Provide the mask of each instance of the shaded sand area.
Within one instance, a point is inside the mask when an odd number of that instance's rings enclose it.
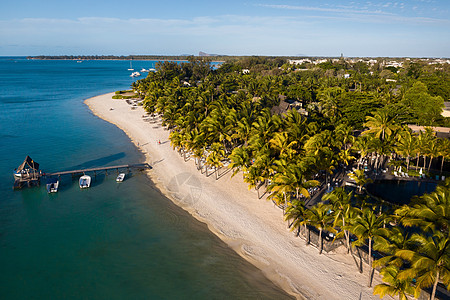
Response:
[[[304,240],[295,236],[287,227],[287,222],[283,221],[282,210],[274,206],[270,200],[258,199],[256,190],[248,190],[247,184],[243,182],[241,173],[232,178],[230,171],[217,180],[214,174],[203,175],[197,168],[193,160],[184,161],[177,151],[173,150],[168,139],[170,132],[162,127],[160,119],[147,117],[142,107],[133,107],[124,100],[112,100],[113,93],[93,97],[85,101],[95,115],[121,128],[144,153],[148,162],[153,168],[148,174],[162,192],[175,203],[189,212],[197,219],[207,224],[210,230],[218,236],[243,257],[262,270],[268,278],[299,299],[379,299],[367,285],[368,267],[364,265],[364,274],[360,274],[352,257],[343,253],[345,249],[340,248],[336,251],[320,255],[314,246],[306,246]],[[373,283],[374,286],[382,281],[376,273]],[[225,173],[226,168],[220,172]]]

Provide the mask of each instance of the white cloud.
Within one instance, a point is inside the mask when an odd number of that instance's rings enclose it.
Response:
[[[327,17],[336,20],[340,19],[365,23],[403,23],[416,24],[421,23],[426,24],[430,24],[434,23],[439,24],[445,24],[450,25],[450,20],[431,17],[425,17],[421,16],[413,17],[385,11],[378,9],[372,10],[362,7],[358,9],[353,7],[341,8],[330,8],[306,6],[276,5],[270,5],[262,4],[258,6],[276,9],[299,11],[314,11],[324,13],[333,13],[330,15],[308,15],[308,18],[320,18]],[[392,4],[391,2],[374,4],[370,2],[366,2],[369,7],[381,6],[387,8]],[[402,2],[400,8],[403,9],[403,4]],[[413,7],[414,11],[418,7]]]

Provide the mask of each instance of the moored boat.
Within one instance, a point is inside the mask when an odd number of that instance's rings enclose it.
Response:
[[[17,178],[21,178],[23,173],[23,171],[16,171],[16,169],[13,173],[14,177]]]
[[[116,181],[118,182],[122,182],[123,181],[125,177],[125,173],[121,173],[117,176]]]
[[[58,190],[59,184],[59,180],[57,178],[53,177],[49,178],[47,180],[46,186],[48,194],[49,193],[56,193]]]
[[[132,62],[130,59],[130,67],[127,69],[130,71],[134,71],[134,68],[132,66]]]
[[[132,77],[138,77],[142,75],[138,72],[134,72],[129,76]]]
[[[89,188],[90,186],[91,181],[91,177],[87,175],[84,175],[80,177],[79,181],[79,185],[81,189],[85,188]]]

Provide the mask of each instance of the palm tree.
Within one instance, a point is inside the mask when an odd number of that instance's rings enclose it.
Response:
[[[442,174],[444,163],[444,161],[450,159],[450,140],[448,139],[439,139],[439,154],[442,158],[441,163],[440,174]]]
[[[418,146],[416,137],[412,134],[410,129],[406,127],[403,128],[405,129],[401,131],[398,138],[398,142],[396,148],[398,153],[404,157],[406,157],[407,166],[407,170],[409,170],[410,158],[416,154],[417,150],[417,146]]]
[[[284,132],[277,132],[275,133],[273,138],[269,141],[271,148],[275,149],[279,154],[280,157],[286,155],[290,158],[295,154],[295,150],[291,149],[298,143],[295,140],[291,141],[287,132],[283,131]]]
[[[426,166],[426,156],[429,144],[433,142],[431,141],[435,138],[433,129],[429,127],[425,127],[425,132],[421,131],[420,132],[417,138],[418,143],[417,156],[417,160],[416,169],[418,168],[419,160],[419,156],[422,155],[424,160],[423,165],[424,170]]]
[[[440,280],[448,287],[450,283],[450,239],[448,235],[437,230],[432,236],[428,235],[413,234],[411,240],[419,244],[418,250],[411,250],[405,249],[396,251],[396,255],[410,262],[412,266],[400,272],[397,277],[400,279],[416,278],[416,294],[420,294],[420,289],[427,288],[431,286],[433,287],[430,299],[434,300],[437,285]]]
[[[355,158],[355,157],[351,155],[351,153],[350,149],[344,150],[346,149],[342,149],[338,154],[338,159],[347,166],[349,165],[350,161],[354,160]]]
[[[335,141],[335,143],[338,148],[342,148],[342,146],[344,150],[349,150],[354,143],[355,142],[355,138],[353,135],[353,128],[344,124],[340,124],[334,129],[336,143]]]
[[[450,188],[446,185],[450,183],[450,179],[447,179],[443,185],[439,185],[434,192],[422,195],[423,196],[414,199],[414,205],[406,205],[396,210],[395,214],[402,216],[401,223],[406,226],[420,226],[424,231],[433,233],[437,231],[441,231],[449,234],[450,222]]]
[[[414,294],[415,291],[412,285],[412,278],[403,279],[399,279],[398,276],[399,272],[400,272],[398,267],[394,265],[390,265],[380,270],[380,274],[382,275],[384,283],[379,284],[374,287],[374,295],[379,294],[382,299],[386,294],[393,296],[398,295],[399,300],[406,300],[409,298],[406,296]]]
[[[316,186],[320,183],[316,180],[307,180],[305,175],[300,166],[294,163],[289,163],[286,167],[283,172],[279,172],[274,175],[273,180],[270,186],[270,190],[276,192],[282,190],[288,192],[295,192],[296,199],[299,199],[301,193],[305,198],[309,198],[310,196],[308,189]],[[277,164],[280,164],[279,160]]]
[[[307,216],[310,224],[318,229],[319,229],[319,254],[322,254],[323,246],[323,241],[322,234],[323,230],[326,230],[334,232],[335,231],[331,224],[333,217],[329,212],[330,210],[330,206],[323,203],[319,203],[311,208],[308,212]]]
[[[301,225],[305,227],[305,232],[306,234],[306,229],[307,223],[306,225],[307,217],[307,209],[303,200],[293,200],[293,201],[289,203],[286,209],[285,218],[286,221],[292,221],[292,222],[289,227],[291,231],[298,229],[297,236],[300,232]]]
[[[362,135],[364,136],[359,136],[356,140],[354,146],[353,144],[353,149],[357,151],[360,155],[360,157],[358,160],[358,165],[357,167],[359,170],[362,163],[362,162],[367,156],[369,152],[370,148],[370,137],[366,135]]]
[[[430,171],[431,166],[433,159],[434,158],[440,155],[440,148],[438,143],[438,139],[434,136],[428,141],[427,146],[425,151],[426,156],[430,157],[430,159],[428,167],[428,171]]]
[[[369,130],[363,133],[374,133],[376,137],[384,141],[386,137],[391,135],[398,127],[395,123],[395,120],[389,116],[388,112],[383,110],[378,110],[371,116],[366,116],[366,123],[364,123],[364,126],[369,128]]]
[[[378,236],[374,237],[374,249],[383,253],[384,255],[383,257],[373,262],[373,264],[376,268],[377,266],[384,267],[389,265],[393,265],[399,268],[403,266],[404,261],[400,258],[395,255],[396,251],[403,249],[408,249],[413,246],[413,244],[410,239],[410,235],[405,230],[398,226],[396,226],[389,228],[380,228]]]
[[[347,229],[349,225],[349,222],[345,220],[351,215],[354,210],[350,202],[352,196],[352,192],[347,193],[344,188],[340,187],[335,189],[330,193],[323,196],[323,201],[328,201],[331,203],[333,212],[334,220],[333,227],[341,226],[342,227],[346,242],[347,252],[351,251],[350,240],[350,235]],[[336,239],[338,236],[336,234]]]
[[[358,169],[353,172],[349,173],[348,172],[348,176],[355,181],[355,182],[358,187],[358,192],[361,193],[364,186],[369,183],[373,182],[372,179],[366,177],[363,169]]]
[[[249,190],[253,188],[257,191],[258,199],[260,198],[259,190],[260,186],[260,182],[262,181],[262,178],[260,174],[260,170],[254,166],[250,166],[244,173],[244,182],[248,183],[249,185]]]
[[[383,228],[385,221],[386,216],[382,214],[377,216],[374,211],[370,208],[364,208],[361,213],[361,214],[356,217],[352,225],[351,232],[357,236],[358,240],[352,243],[357,246],[363,245],[368,240],[369,255],[368,259],[369,269],[369,275],[368,286],[370,287],[372,282],[372,278],[374,269],[372,265],[372,242],[375,237],[380,235],[381,233],[380,229]]]
[[[234,149],[233,149],[232,153],[229,156],[229,160],[230,158],[231,162],[229,166],[233,171],[232,176],[234,176],[241,170],[245,172],[250,165],[250,161],[251,161],[247,148],[243,147],[238,147]]]
[[[219,168],[223,166],[222,160],[225,156],[225,152],[221,143],[216,142],[211,145],[211,150],[209,154],[206,159],[206,163],[210,166],[214,167],[215,169],[216,177],[216,181],[218,178],[218,168]]]

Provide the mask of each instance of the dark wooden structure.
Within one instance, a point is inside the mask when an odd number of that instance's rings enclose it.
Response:
[[[39,164],[31,159],[28,155],[24,161],[15,171],[15,180],[13,188],[16,189],[21,188],[25,186],[31,187],[32,186],[40,185],[40,177],[43,175],[39,169]]]

